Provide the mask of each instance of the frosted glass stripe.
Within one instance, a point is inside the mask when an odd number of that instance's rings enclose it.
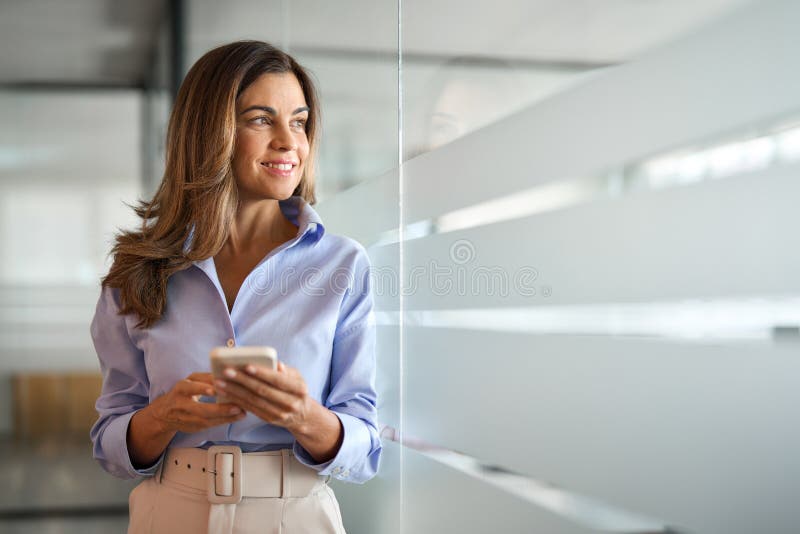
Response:
[[[403,287],[406,310],[549,306],[555,305],[662,300],[708,299],[800,294],[800,251],[787,237],[790,229],[800,227],[800,216],[795,199],[800,198],[800,182],[794,172],[777,168],[764,173],[657,191],[648,191],[520,219],[404,242],[406,279],[399,286],[397,244],[374,249],[376,299],[382,311],[392,310],[393,288]]]
[[[406,327],[406,433],[526,475],[650,516],[690,532],[719,533],[790,532],[798,517],[780,496],[800,495],[800,460],[794,452],[800,448],[800,426],[793,424],[800,396],[796,381],[800,368],[795,346],[748,344],[702,345],[630,339],[552,336]]]
[[[499,466],[487,465],[474,458],[458,452],[439,447],[407,435],[402,438],[402,445],[413,449],[431,459],[508,493],[580,525],[605,532],[656,532],[664,530],[664,522],[619,509],[593,499],[572,493],[547,483],[511,472]],[[382,434],[383,439],[398,442],[395,429],[387,428]]]
[[[711,342],[721,340],[751,341],[790,340],[800,341],[800,295],[783,298],[727,299],[666,302],[593,304],[581,305],[545,306],[526,308],[504,308],[408,311],[404,315],[405,325],[435,328],[448,328],[503,332],[525,332],[535,334],[550,334],[658,337],[689,341]],[[377,312],[375,321],[381,325],[398,325],[399,312]]]
[[[545,100],[517,114],[411,160],[404,165],[406,198],[404,215],[407,222],[434,220],[437,216],[548,182],[592,177],[688,143],[796,114],[800,83],[800,70],[793,50],[800,49],[800,37],[793,21],[800,19],[800,4],[789,1],[762,1],[721,18],[702,31],[648,53],[631,63],[605,70],[584,83]]]
[[[313,206],[318,212],[327,229],[334,233],[348,236],[367,246],[379,240],[382,232],[399,227],[399,204],[398,199],[399,177],[398,169],[394,169],[384,174],[359,184]]]
[[[521,499],[510,497],[508,493],[449,466],[404,447],[404,474],[405,494],[403,511],[404,523],[404,532],[435,533],[485,534],[489,532],[540,532],[550,534],[587,534],[595,531],[581,526]]]

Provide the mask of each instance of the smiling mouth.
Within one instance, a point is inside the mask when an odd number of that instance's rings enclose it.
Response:
[[[288,179],[294,176],[296,164],[288,163],[278,163],[262,162],[261,165],[269,175],[283,179]]]
[[[293,169],[297,165],[290,163],[274,163],[266,162],[260,164],[266,167],[283,171],[288,171]]]

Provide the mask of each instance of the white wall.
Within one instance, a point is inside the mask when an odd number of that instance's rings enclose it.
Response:
[[[107,91],[64,93],[2,91],[0,95],[0,219],[0,248],[4,251],[0,260],[0,397],[8,399],[9,375],[17,372],[97,369],[97,364],[88,329],[99,290],[99,279],[108,269],[107,257],[116,227],[131,225],[135,219],[122,202],[133,203],[139,194],[141,178],[140,129],[141,97],[136,91]],[[10,402],[3,402],[0,414],[0,432],[10,430]]]

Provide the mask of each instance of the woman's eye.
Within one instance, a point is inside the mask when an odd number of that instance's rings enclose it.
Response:
[[[304,128],[306,124],[306,120],[304,119],[299,119],[294,121],[295,125],[298,127]]]
[[[257,117],[253,119],[250,121],[258,125],[266,125],[270,124],[269,118],[267,117]]]

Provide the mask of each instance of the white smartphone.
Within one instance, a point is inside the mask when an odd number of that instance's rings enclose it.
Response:
[[[211,369],[214,377],[224,380],[223,372],[226,367],[242,367],[249,364],[258,365],[268,367],[274,370],[277,369],[278,358],[276,349],[269,346],[241,346],[237,347],[216,347],[212,349],[210,353]],[[216,400],[217,403],[228,402],[227,398],[223,395],[217,395]]]

